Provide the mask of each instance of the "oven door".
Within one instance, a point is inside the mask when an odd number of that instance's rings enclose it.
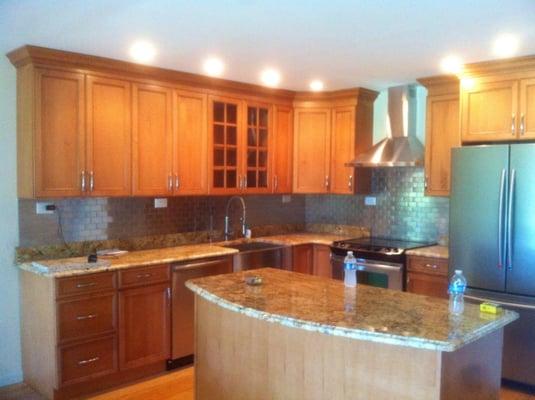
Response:
[[[397,290],[403,290],[403,264],[394,263],[365,259],[357,259],[357,283]],[[344,256],[331,254],[332,275],[334,279],[344,280]]]

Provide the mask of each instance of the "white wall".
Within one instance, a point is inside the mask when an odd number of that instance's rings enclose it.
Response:
[[[14,250],[18,243],[18,211],[16,191],[16,72],[5,56],[0,55],[0,386],[16,383],[22,380],[20,348],[19,299],[18,271],[14,264]]]

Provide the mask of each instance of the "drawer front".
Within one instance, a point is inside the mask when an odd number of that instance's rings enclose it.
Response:
[[[116,327],[116,319],[115,315],[116,305],[116,294],[111,294],[101,295],[88,298],[58,302],[58,322],[59,340],[60,342],[68,340],[77,339],[93,335],[114,332]]]
[[[72,277],[57,279],[56,287],[57,293],[57,297],[60,298],[75,295],[83,295],[83,294],[109,290],[113,290],[116,286],[115,281],[115,272],[104,272],[102,273],[98,273],[88,274]]]
[[[408,270],[414,272],[423,272],[425,273],[446,276],[448,275],[448,260],[444,259],[423,257],[418,257],[410,256],[408,264]]]
[[[143,267],[127,269],[119,271],[119,288],[138,286],[148,285],[156,283],[166,282],[170,280],[170,267],[167,263],[158,265]]]
[[[60,348],[60,373],[62,385],[75,383],[117,371],[117,353],[115,336],[71,346]]]

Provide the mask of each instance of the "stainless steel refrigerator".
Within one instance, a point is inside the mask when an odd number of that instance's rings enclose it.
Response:
[[[502,304],[506,308],[517,311],[521,318],[504,329],[503,378],[535,386],[535,144],[523,144],[475,146],[452,149],[452,182],[450,206],[450,272],[456,269],[462,269],[468,281],[467,300],[474,301],[487,300]]]

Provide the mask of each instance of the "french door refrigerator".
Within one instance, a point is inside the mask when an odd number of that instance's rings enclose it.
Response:
[[[535,386],[535,144],[521,144],[473,146],[452,149],[452,183],[450,205],[450,272],[456,269],[462,269],[468,283],[466,298],[470,301],[491,301],[502,304],[506,308],[517,311],[520,315],[519,319],[505,328],[502,377]]]

